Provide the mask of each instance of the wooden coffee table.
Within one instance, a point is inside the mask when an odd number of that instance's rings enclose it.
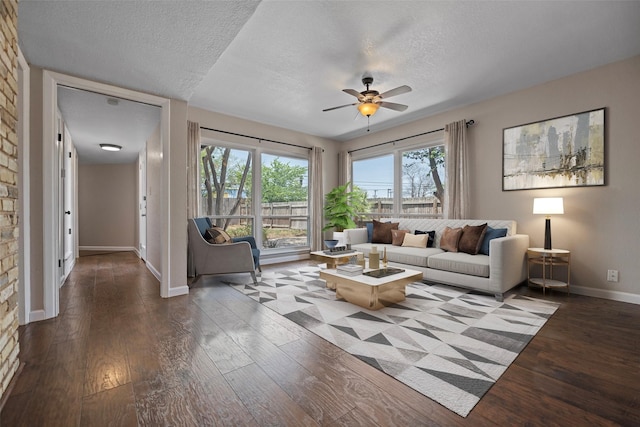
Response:
[[[357,251],[350,252],[345,254],[335,254],[337,255],[323,253],[325,251],[316,251],[310,253],[310,259],[317,261],[327,264],[327,268],[331,269],[335,269],[337,265],[346,264],[353,256],[362,255],[362,253]]]
[[[404,272],[398,273],[381,278],[374,278],[362,274],[357,276],[348,276],[339,274],[335,269],[329,269],[320,271],[320,278],[326,280],[328,288],[336,290],[336,297],[344,299],[349,302],[371,310],[377,310],[385,306],[400,302],[405,300],[405,293],[406,285],[413,282],[422,280],[424,274],[419,271],[404,269]],[[369,268],[364,271],[371,271]]]

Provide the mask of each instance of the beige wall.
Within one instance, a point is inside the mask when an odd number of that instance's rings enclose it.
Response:
[[[552,217],[553,246],[572,250],[572,284],[578,292],[595,296],[640,302],[640,269],[637,255],[640,251],[640,193],[637,188],[640,181],[640,142],[638,137],[637,116],[640,111],[640,56],[619,62],[421,120],[348,142],[346,146],[352,149],[440,128],[449,122],[462,119],[474,119],[477,123],[469,129],[468,135],[471,148],[471,192],[472,218],[513,219],[518,222],[518,232],[530,235],[532,246],[544,246],[544,217],[532,214],[533,197],[564,197],[565,215]],[[502,130],[507,127],[599,108],[606,107],[606,186],[515,191],[502,192]],[[605,276],[608,269],[619,270],[620,283],[608,283]]]
[[[17,13],[17,1],[3,0],[0,15],[2,31],[0,57],[0,67],[2,103],[0,105],[0,255],[0,402],[3,395],[19,366],[18,319],[18,217],[18,191],[17,187],[18,171],[17,155],[18,151],[18,144],[16,128],[17,115],[17,82],[18,78],[17,65],[17,44],[16,35]]]
[[[93,247],[136,248],[137,244],[136,228],[137,214],[137,162],[128,164],[97,164],[79,165],[78,182],[78,217],[79,247]]]

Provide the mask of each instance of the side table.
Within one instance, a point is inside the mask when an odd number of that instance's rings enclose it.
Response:
[[[528,248],[527,253],[528,269],[528,285],[532,285],[542,287],[544,296],[546,288],[566,288],[568,296],[569,295],[570,279],[570,250],[560,249]],[[567,273],[567,282],[554,279],[553,276],[554,267],[566,267]],[[542,265],[542,277],[531,277],[531,267],[534,265]]]

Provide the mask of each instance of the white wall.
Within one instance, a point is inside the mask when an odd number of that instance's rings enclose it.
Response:
[[[92,247],[137,248],[137,243],[136,227],[137,213],[136,191],[137,187],[137,166],[135,162],[130,164],[79,164],[78,199],[79,247]]]
[[[350,148],[362,147],[443,127],[446,123],[463,119],[474,119],[477,123],[469,129],[468,135],[471,147],[471,217],[476,218],[499,219],[515,219],[518,223],[518,232],[530,235],[532,246],[544,246],[544,217],[532,214],[533,197],[564,197],[565,215],[552,218],[553,246],[572,250],[572,284],[579,293],[640,303],[640,268],[637,263],[640,250],[640,166],[640,146],[637,116],[640,111],[640,56],[633,58],[434,116],[351,141],[345,145]],[[513,126],[599,108],[606,107],[606,186],[516,191],[502,192],[502,129]],[[608,269],[619,269],[619,283],[608,283],[605,276]]]

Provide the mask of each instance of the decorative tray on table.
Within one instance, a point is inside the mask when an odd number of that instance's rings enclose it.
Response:
[[[381,278],[389,276],[395,274],[401,273],[405,271],[404,269],[396,268],[384,268],[375,270],[363,273],[364,275],[369,276],[375,278]]]

